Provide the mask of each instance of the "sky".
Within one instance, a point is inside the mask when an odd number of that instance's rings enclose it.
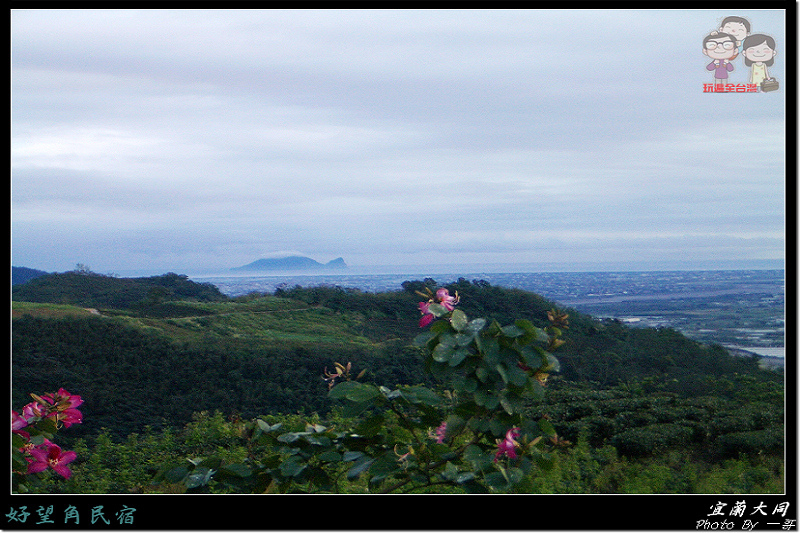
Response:
[[[786,35],[784,10],[117,10],[34,10],[11,11],[11,204],[12,264],[53,272],[85,265],[95,272],[136,275],[220,273],[262,258],[302,254],[324,263],[340,256],[353,269],[438,271],[465,269],[497,271],[731,268],[781,264],[785,257],[786,180],[796,178],[786,161],[786,97]],[[712,78],[702,40],[730,14],[748,19],[752,33],[773,36],[778,54],[768,72],[782,84],[775,92],[704,92]],[[744,89],[751,71],[738,56],[728,81]]]

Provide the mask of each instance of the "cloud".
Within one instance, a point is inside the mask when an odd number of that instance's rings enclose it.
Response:
[[[350,265],[400,261],[532,261],[544,248],[563,260],[675,255],[687,242],[706,257],[774,256],[785,223],[785,109],[782,94],[702,94],[709,77],[700,48],[702,37],[726,15],[724,11],[632,10],[345,11],[239,10],[28,10],[12,12],[12,223],[14,262],[40,268],[65,270],[80,262],[110,270],[234,266],[280,250],[297,250],[322,260],[343,255]],[[781,11],[743,11],[758,29],[784,40]],[[772,71],[782,80],[784,65],[778,60]],[[746,78],[741,62],[733,75]]]

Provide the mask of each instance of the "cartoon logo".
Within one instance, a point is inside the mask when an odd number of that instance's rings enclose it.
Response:
[[[754,93],[776,91],[779,87],[778,81],[769,74],[768,68],[773,65],[777,53],[775,41],[772,37],[762,34],[751,34],[751,22],[741,17],[731,16],[723,19],[718,30],[711,31],[702,41],[702,53],[711,60],[706,66],[706,70],[712,73],[712,83],[704,83],[703,92],[741,92]],[[750,68],[747,83],[732,83],[731,76],[736,69],[734,62],[741,54],[744,66]]]

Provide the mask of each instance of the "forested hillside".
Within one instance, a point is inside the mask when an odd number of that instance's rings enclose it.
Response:
[[[419,333],[418,291],[437,288],[434,279],[405,282],[401,291],[375,294],[335,287],[279,289],[276,293],[228,299],[212,287],[190,282],[177,274],[131,280],[68,273],[34,279],[14,291],[12,334],[12,405],[27,404],[30,392],[54,391],[62,387],[83,398],[83,422],[63,434],[68,443],[79,437],[90,443],[101,436],[122,444],[133,433],[180,430],[201,410],[246,419],[261,415],[329,417],[337,401],[330,398],[323,375],[338,363],[352,363],[355,372],[367,371],[362,381],[388,387],[423,384],[437,387],[425,372],[414,339]],[[632,329],[617,321],[595,319],[572,310],[560,310],[569,314],[569,324],[557,353],[561,371],[550,376],[544,401],[531,404],[529,409],[547,416],[562,438],[594,450],[613,449],[613,457],[656,459],[669,450],[709,465],[742,457],[774,457],[766,477],[782,475],[776,469],[783,452],[783,374],[758,368],[757,359],[734,357],[718,346],[704,346],[670,329]],[[505,325],[521,317],[542,328],[555,304],[535,294],[492,286],[484,281],[461,280],[446,287],[460,296],[459,308],[470,317],[487,317]],[[99,315],[81,312],[84,307],[97,308]]]
[[[170,273],[159,276],[139,278],[120,278],[102,275],[88,271],[73,271],[69,272],[49,274],[33,278],[23,284],[14,286],[12,290],[12,300],[45,303],[60,303],[93,308],[104,308],[127,309],[133,308],[146,309],[151,313],[164,314],[158,304],[180,300],[207,301],[220,301],[226,298],[213,284],[191,282],[187,276]]]

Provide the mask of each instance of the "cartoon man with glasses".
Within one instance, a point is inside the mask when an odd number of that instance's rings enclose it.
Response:
[[[728,78],[728,73],[735,70],[731,61],[737,56],[738,51],[735,37],[729,34],[716,32],[705,37],[703,41],[703,54],[713,59],[706,67],[707,71],[714,71],[714,81],[716,85],[724,85]]]

